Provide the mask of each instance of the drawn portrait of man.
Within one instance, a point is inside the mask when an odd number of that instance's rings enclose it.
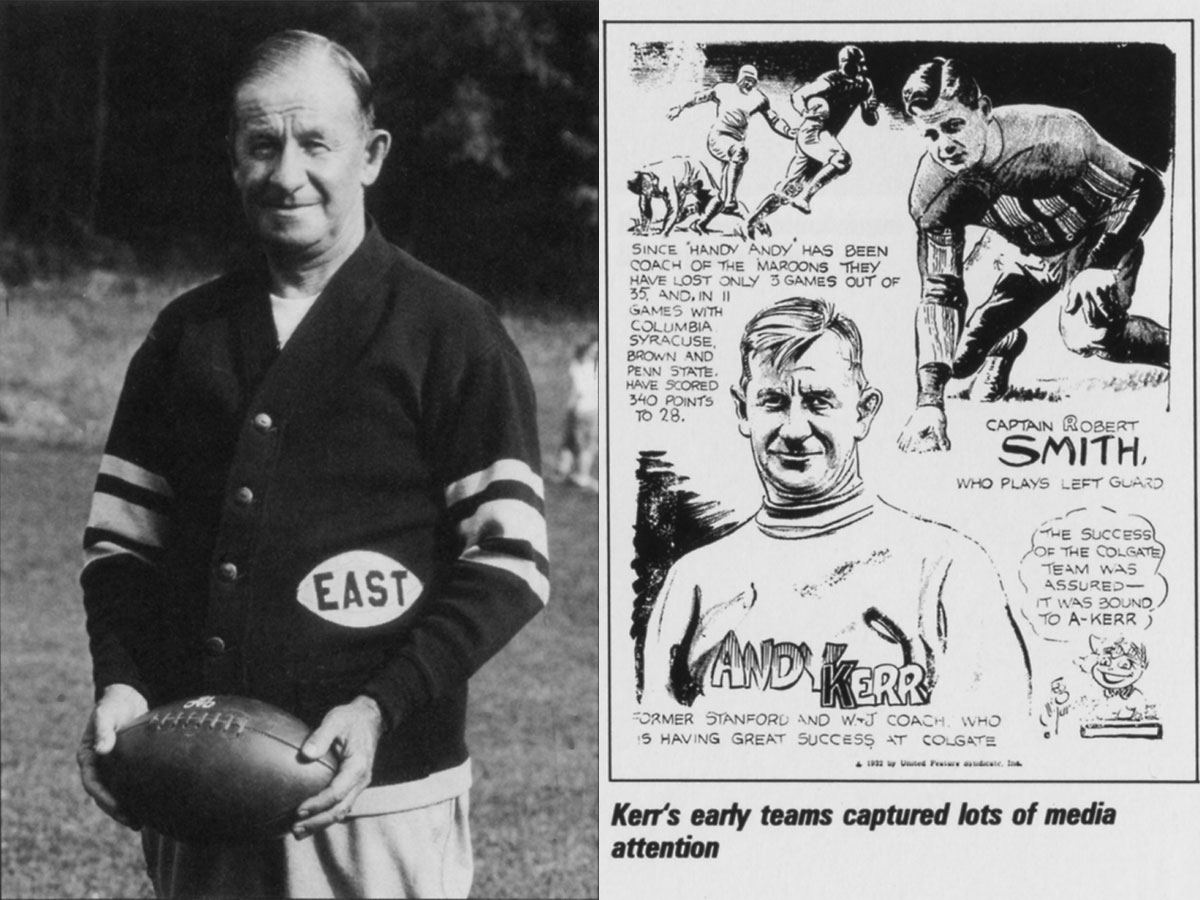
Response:
[[[1028,665],[1023,641],[1013,621],[1002,584],[987,554],[978,544],[948,526],[902,512],[869,493],[860,472],[858,446],[867,436],[884,397],[864,374],[861,336],[855,323],[822,300],[797,297],[779,301],[750,318],[741,340],[742,379],[731,391],[738,429],[748,441],[764,494],[758,512],[729,532],[681,557],[671,567],[650,616],[645,642],[643,703],[749,700],[782,693],[794,705],[833,708],[925,705],[946,695],[1012,709],[1027,697]]]

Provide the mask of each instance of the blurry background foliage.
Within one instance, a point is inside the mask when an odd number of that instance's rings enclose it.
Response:
[[[0,2],[0,272],[9,286],[95,267],[171,275],[217,271],[247,250],[248,239],[224,148],[229,80],[238,59],[265,36],[285,28],[308,28],[343,43],[360,59],[375,81],[378,125],[393,132],[393,151],[382,178],[368,194],[368,207],[390,239],[504,307],[595,316],[597,268],[598,7],[592,2],[520,3],[182,2]]]

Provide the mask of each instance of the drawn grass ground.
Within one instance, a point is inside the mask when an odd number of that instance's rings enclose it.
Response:
[[[98,458],[95,438],[103,429],[124,363],[156,309],[174,290],[160,287],[101,292],[90,297],[77,285],[60,291],[44,286],[36,301],[19,295],[3,328],[4,377],[0,389],[7,417],[0,452],[0,653],[3,661],[0,741],[3,897],[150,897],[136,837],[107,819],[84,796],[75,772],[74,746],[91,701],[90,666],[76,580],[79,562],[78,542]],[[546,490],[554,574],[551,606],[473,679],[468,739],[475,761],[472,820],[476,857],[475,895],[493,897],[577,897],[596,896],[598,704],[597,502],[595,497],[551,483]],[[526,356],[537,387],[543,448],[549,455],[557,439],[566,365],[572,346],[591,328],[586,322],[551,323],[522,319],[507,322]],[[43,421],[19,415],[31,406],[55,411]]]
[[[998,401],[1025,401],[1038,400],[1050,402],[1058,402],[1079,394],[1132,391],[1158,387],[1170,380],[1167,370],[1139,368],[1133,371],[1123,372],[1114,376],[1102,378],[1051,379],[1047,378],[1038,379],[1036,385],[1011,385]],[[949,396],[958,399],[968,399],[970,391],[970,381],[960,388],[950,392]]]

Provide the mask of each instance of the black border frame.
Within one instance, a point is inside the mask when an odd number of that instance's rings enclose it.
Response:
[[[1192,700],[1198,711],[1193,723],[1194,768],[1191,779],[944,779],[773,778],[769,779],[719,778],[617,778],[613,777],[612,684],[613,609],[612,518],[611,488],[604,497],[606,516],[605,545],[610,551],[603,563],[608,590],[605,658],[608,666],[605,702],[608,716],[607,741],[607,781],[611,784],[917,784],[950,785],[1093,784],[1200,785],[1200,669],[1200,607],[1194,616],[1192,689]],[[606,166],[609,146],[608,89],[609,25],[926,25],[1149,24],[1187,24],[1191,68],[1187,101],[1193,111],[1190,138],[1192,265],[1189,295],[1195,308],[1197,251],[1195,199],[1196,151],[1196,91],[1195,18],[1126,19],[1122,18],[1049,19],[601,19],[602,138]],[[601,335],[604,349],[602,371],[608,385],[609,361],[610,210],[607,168],[600,177],[604,205],[603,268]],[[1193,334],[1190,363],[1193,408],[1188,411],[1192,417],[1192,533],[1200,538],[1200,500],[1198,476],[1200,472],[1200,428],[1197,391],[1196,340]],[[1193,584],[1200,588],[1200,551],[1193,551]],[[612,464],[611,443],[606,442],[604,455],[606,488]],[[604,414],[605,434],[610,420],[610,396],[606,390]],[[1169,257],[1175,261],[1175,228],[1170,229]],[[1170,314],[1174,319],[1175,299],[1185,293],[1180,290],[1172,300]],[[1172,197],[1175,187],[1172,169]]]

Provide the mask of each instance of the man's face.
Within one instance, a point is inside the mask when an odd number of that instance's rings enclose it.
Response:
[[[928,150],[934,160],[952,173],[961,172],[977,164],[985,157],[991,113],[990,102],[982,97],[978,108],[972,109],[956,99],[941,99],[929,110],[913,109],[913,117],[928,142]]]
[[[743,75],[737,82],[737,86],[743,94],[747,94],[755,88],[758,82],[757,79],[750,75]]]
[[[822,499],[836,491],[855,470],[857,442],[865,437],[882,398],[874,388],[859,388],[841,337],[827,332],[816,338],[795,363],[776,370],[762,354],[750,357],[750,378],[744,397],[734,392],[741,433],[750,440],[758,472],[768,499],[778,505]]]
[[[235,99],[235,132],[232,137],[233,172],[251,228],[270,247],[304,257],[317,257],[337,246],[339,239],[362,222],[364,188],[376,180],[386,154],[388,137],[385,132],[368,132],[360,119],[355,94],[344,74],[326,60],[306,58],[282,71],[247,82],[238,89]]]

